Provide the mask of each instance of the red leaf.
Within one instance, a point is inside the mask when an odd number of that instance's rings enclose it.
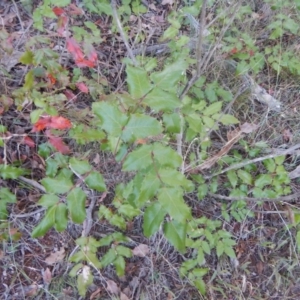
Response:
[[[64,92],[65,95],[69,101],[73,100],[72,101],[76,99],[76,95],[71,91],[72,90],[66,89]]]
[[[238,53],[238,50],[235,46],[230,52],[231,54],[235,54]]]
[[[32,132],[37,132],[43,130],[47,127],[50,122],[51,117],[50,116],[46,116],[44,117],[40,117],[40,119],[35,123],[33,127]]]
[[[86,83],[80,82],[78,83],[76,83],[76,85],[79,90],[84,93],[89,93],[89,89],[88,88],[85,84]]]
[[[67,45],[67,49],[73,56],[76,62],[78,60],[80,61],[84,59],[84,55],[81,49],[79,44],[72,38],[68,38],[66,41]]]
[[[30,138],[31,137],[25,136],[22,141],[21,143],[26,145],[32,148],[36,147],[35,146],[35,142]]]
[[[61,8],[59,7],[54,7],[52,10],[56,16],[60,16],[66,12]]]
[[[50,122],[47,127],[49,128],[56,129],[61,129],[59,130],[71,128],[72,125],[70,121],[67,119],[63,117],[59,116],[52,116]]]
[[[58,151],[63,154],[69,154],[71,152],[69,147],[64,143],[61,137],[57,137],[52,135],[49,130],[48,132],[47,130],[46,135],[48,138],[48,142]]]
[[[75,60],[76,65],[79,67],[91,67],[91,68],[95,66],[95,63],[86,59],[81,59],[79,60]]]
[[[51,85],[54,85],[56,83],[56,79],[53,75],[49,73],[47,76],[47,77],[49,80]]]
[[[34,125],[32,132],[37,132],[43,130],[47,128],[56,129],[61,129],[59,130],[71,128],[71,122],[67,119],[63,117],[57,116],[43,116],[45,117],[40,117],[40,118]]]

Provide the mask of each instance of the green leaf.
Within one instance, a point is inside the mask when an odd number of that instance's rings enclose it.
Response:
[[[115,226],[121,229],[125,230],[126,228],[126,223],[123,217],[119,215],[114,214],[111,218],[111,219],[108,220],[110,224]]]
[[[120,245],[118,245],[115,249],[115,250],[118,254],[119,255],[123,256],[127,258],[128,258],[132,257],[132,253],[131,249],[130,249],[127,247]]]
[[[186,61],[182,60],[177,60],[177,61],[165,67],[163,71],[159,72],[153,72],[150,77],[153,82],[162,89],[167,91],[174,90],[174,88],[183,74],[184,74],[186,69],[188,65]]]
[[[55,229],[59,232],[60,232],[64,231],[67,227],[68,222],[67,207],[64,203],[59,203],[57,206],[55,217],[55,225],[54,223]]]
[[[159,202],[155,202],[145,210],[144,216],[143,229],[144,235],[149,238],[152,235],[156,232],[157,232],[163,220],[166,213]]]
[[[162,188],[158,193],[157,199],[158,197],[158,199],[165,211],[167,211],[170,216],[179,222],[184,223],[191,218],[191,213],[190,209],[186,204],[183,199],[183,193],[181,189],[177,188]]]
[[[151,87],[150,81],[147,75],[146,71],[138,67],[133,67],[129,65],[127,65],[126,70],[127,76],[126,80],[127,80],[129,92],[134,98],[138,99],[144,96],[150,91]]]
[[[118,256],[114,262],[113,263],[116,269],[117,276],[122,277],[120,276],[124,276],[125,270],[125,261],[123,257],[122,256]]]
[[[141,211],[128,204],[122,204],[118,209],[118,213],[123,215],[130,219],[130,220],[134,218],[136,216],[140,215]]]
[[[206,116],[210,116],[215,114],[219,112],[220,112],[220,111],[222,107],[223,102],[221,101],[217,101],[219,102],[215,102],[207,107],[202,113]]]
[[[115,249],[111,248],[112,249],[109,249],[107,253],[102,257],[101,261],[100,261],[102,266],[105,267],[114,262],[114,261],[117,257],[117,253],[116,253]]]
[[[141,170],[145,169],[152,164],[151,154],[152,150],[152,145],[142,145],[142,146],[135,150],[130,153],[129,154],[126,158],[123,164],[123,170],[126,171],[130,171]]]
[[[9,179],[17,179],[18,177],[23,175],[27,173],[25,169],[18,167],[14,167],[9,165],[1,164],[0,167],[0,178],[1,176],[4,180]]]
[[[284,155],[282,156],[278,156],[274,158],[275,163],[278,165],[282,165],[284,162],[286,158]]]
[[[171,169],[162,169],[162,168],[157,172],[159,172],[159,176],[162,182],[168,185],[176,187],[181,186],[186,190],[188,190],[190,193],[193,189],[193,183],[187,179],[186,178],[182,173],[176,170],[169,168]]]
[[[67,193],[73,186],[73,184],[71,180],[67,178],[51,178],[47,177],[41,180],[42,185],[45,187],[45,188],[48,193],[61,194]]]
[[[56,195],[52,194],[46,194],[42,196],[38,202],[38,204],[44,207],[49,208],[55,205],[59,202],[59,198]]]
[[[180,126],[181,122],[179,114],[176,113],[168,114],[165,113],[163,116],[163,121],[165,125],[166,130],[170,133],[179,133],[180,131]]]
[[[93,274],[92,274],[89,266],[85,265],[84,265],[82,269],[82,272],[78,275],[77,280],[77,286],[80,296],[84,297],[86,294],[88,288],[93,282],[93,278],[94,278]]]
[[[210,255],[211,251],[210,253],[210,248],[209,244],[205,241],[202,241],[201,244],[201,246],[203,250],[206,254]]]
[[[220,256],[224,253],[225,247],[222,241],[220,239],[217,243],[216,248],[216,250],[218,258],[220,258]]]
[[[33,64],[34,55],[32,51],[27,50],[20,58],[19,61],[24,64],[29,65],[29,64]]]
[[[86,217],[85,203],[86,205],[86,195],[82,190],[81,188],[77,187],[75,187],[67,196],[67,203],[71,219],[75,223],[82,224]]]
[[[225,255],[226,253],[229,257],[234,258],[236,257],[235,253],[232,247],[228,246],[225,246],[224,249]]]
[[[231,170],[226,173],[231,185],[232,185],[233,188],[235,188],[238,182],[238,178],[235,171],[233,170]]]
[[[275,161],[272,159],[266,159],[268,160],[264,160],[263,163],[266,168],[269,171],[267,172],[273,173],[275,171],[276,167]]]
[[[10,192],[11,191],[7,188],[0,188],[0,199],[2,202],[9,203],[16,203],[17,199],[16,200],[16,195]]]
[[[32,234],[31,234],[33,238],[41,237],[42,236],[54,225],[55,221],[55,216],[57,207],[56,206],[52,206],[54,207],[49,208],[46,213],[44,217],[40,223],[34,228]]]
[[[102,128],[109,134],[115,137],[117,137],[121,135],[123,127],[124,127],[128,120],[127,116],[122,113],[118,108],[111,104],[106,102],[98,102],[92,104],[92,108],[95,114],[101,119],[102,123]]]
[[[273,184],[272,183],[272,176],[269,174],[262,174],[260,175],[259,175],[255,181],[255,186],[262,189],[264,187],[267,185]]]
[[[92,168],[88,161],[86,160],[79,160],[73,157],[72,157],[69,162],[71,169],[77,173],[81,175],[86,173],[90,171]]]
[[[193,282],[193,283],[195,286],[203,296],[206,294],[206,286],[205,282],[201,279],[198,279]]]
[[[243,170],[238,170],[237,173],[238,177],[245,183],[249,185],[252,185],[252,175],[249,173]]]
[[[99,172],[93,171],[85,178],[85,182],[89,188],[93,189],[99,192],[103,192],[106,191],[106,186],[103,177]]]
[[[208,185],[206,184],[201,184],[200,186],[199,184],[198,191],[197,195],[199,200],[203,200],[206,195],[207,195],[208,189]]]
[[[125,141],[129,141],[134,139],[145,138],[150,136],[154,136],[159,135],[162,131],[162,127],[160,123],[154,118],[146,115],[132,114],[128,122],[124,128],[123,130],[122,139]]]
[[[300,231],[297,231],[296,240],[296,242],[297,246],[299,252],[300,250]]]
[[[183,253],[185,251],[185,247],[186,233],[187,225],[185,222],[184,224],[176,221],[177,220],[173,220],[170,222],[165,223],[164,228],[164,234],[168,241],[179,251]]]
[[[154,145],[153,143],[153,155],[154,157],[158,162],[161,166],[167,166],[175,168],[181,167],[182,159],[181,157],[175,150],[168,146],[165,146],[159,143],[155,143]]]
[[[34,79],[33,70],[31,70],[26,74],[25,78],[25,82],[23,86],[24,90],[27,91],[31,90],[33,88],[34,84]]]
[[[222,123],[224,125],[238,124],[239,122],[239,120],[233,116],[228,114],[226,114],[222,115],[219,119],[218,117],[218,121]]]
[[[147,95],[143,101],[143,103],[147,104],[150,108],[158,112],[161,111],[171,111],[180,106],[180,101],[176,94],[171,92],[167,92],[159,88],[155,88]]]

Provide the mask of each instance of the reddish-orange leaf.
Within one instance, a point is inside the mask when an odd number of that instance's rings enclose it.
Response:
[[[239,50],[235,47],[229,52],[232,54],[236,54],[238,51]]]
[[[50,131],[47,130],[46,133],[47,138],[48,136],[48,142],[58,151],[63,154],[69,154],[71,152],[69,147],[64,143],[62,138],[61,137],[57,137],[51,134]]]
[[[254,54],[255,54],[253,50],[249,50],[249,53],[250,57],[254,56]]]
[[[91,68],[95,66],[95,63],[86,59],[82,59],[78,60],[75,60],[76,65],[81,68],[84,67],[91,67]]]
[[[35,146],[35,142],[30,138],[31,137],[25,136],[22,141],[22,144],[24,144],[32,148],[36,147]]]
[[[77,83],[76,84],[76,85],[79,90],[84,93],[89,93],[89,90],[85,83],[81,82]]]
[[[54,7],[52,10],[56,16],[60,16],[66,12],[61,8],[59,7]]]
[[[67,119],[63,117],[59,116],[52,116],[50,122],[47,126],[48,128],[55,129],[59,129],[61,130],[71,128],[72,126],[71,122]]]
[[[80,61],[84,59],[84,55],[81,49],[79,44],[72,38],[68,38],[66,41],[67,45],[67,49],[73,56],[75,60],[79,60]]]
[[[35,123],[33,127],[32,132],[37,132],[43,130],[47,127],[50,122],[51,118],[50,116],[46,116],[44,117],[40,117],[40,119]]]
[[[76,95],[71,91],[72,90],[66,89],[64,92],[65,95],[69,101],[72,100],[72,101],[76,99]]]
[[[49,80],[51,85],[54,85],[56,83],[56,79],[53,75],[49,73],[47,76],[47,77]]]

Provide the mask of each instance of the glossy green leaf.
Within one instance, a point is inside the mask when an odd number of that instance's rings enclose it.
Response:
[[[238,182],[238,178],[236,172],[233,170],[231,170],[226,173],[226,174],[229,180],[232,187],[235,188]]]
[[[205,280],[200,279],[196,279],[198,280],[193,281],[193,283],[195,286],[203,296],[206,294],[206,285],[204,281]]]
[[[126,223],[123,217],[119,215],[115,214],[108,220],[110,224],[115,226],[121,229],[125,230],[126,228]]]
[[[128,123],[126,125],[123,129],[122,138],[125,141],[130,141],[135,139],[146,138],[146,137],[159,135],[162,131],[162,127],[160,123],[154,118],[144,115],[132,114],[129,119]]]
[[[140,215],[141,211],[128,204],[122,204],[118,209],[118,213],[123,215],[127,217],[127,218],[131,220],[132,219],[136,216]]]
[[[16,203],[17,199],[16,200],[16,195],[10,192],[11,191],[7,188],[0,188],[0,198],[1,202],[10,203]]]
[[[59,203],[57,206],[55,217],[55,222],[54,226],[57,231],[60,232],[64,231],[67,227],[68,223],[68,215],[67,206],[63,203]]]
[[[155,202],[147,208],[146,209],[144,214],[143,231],[145,236],[148,237],[152,236],[155,232],[157,232],[163,220],[166,213],[159,202]]]
[[[42,196],[38,202],[38,204],[44,207],[49,208],[55,205],[59,202],[59,197],[53,194],[46,194]]]
[[[208,185],[206,184],[201,184],[200,186],[199,184],[198,191],[197,195],[199,200],[203,200],[206,195],[207,195],[208,191]]]
[[[176,85],[181,77],[185,72],[186,69],[188,65],[186,61],[182,60],[177,60],[177,61],[165,67],[163,71],[157,72],[153,72],[150,77],[153,82],[162,89],[165,90],[173,90]]]
[[[221,240],[217,242],[216,249],[217,255],[219,259],[220,257],[224,252],[225,248],[224,244]]]
[[[173,220],[170,222],[165,223],[164,228],[164,234],[168,241],[179,251],[183,253],[185,250],[186,231],[187,227],[186,223],[182,223],[175,221],[177,220]]]
[[[81,175],[86,173],[90,171],[91,171],[92,167],[91,166],[87,160],[80,160],[73,157],[69,160],[69,163],[72,171],[76,173]]]
[[[101,204],[98,212],[98,215],[99,219],[105,218],[107,220],[111,219],[112,215],[113,215],[111,210],[106,207],[107,206],[102,205]]]
[[[33,229],[32,236],[34,238],[40,237],[44,235],[54,224],[55,222],[56,206],[52,206],[54,207],[49,208],[46,213],[41,222]]]
[[[283,154],[283,156],[276,156],[274,159],[275,163],[278,165],[282,165],[284,162],[286,158]]]
[[[167,92],[161,89],[157,88],[155,88],[144,98],[143,103],[147,104],[150,108],[158,112],[161,111],[171,111],[180,106],[180,101],[176,94],[171,92]]]
[[[127,258],[133,257],[132,256],[132,252],[130,248],[129,250],[129,248],[122,245],[118,245],[115,249],[115,250],[118,254],[119,255],[123,256]]]
[[[67,204],[71,219],[74,223],[82,224],[86,217],[85,203],[86,205],[86,195],[82,190],[81,188],[77,187],[75,187],[75,188],[71,190],[69,194],[67,196]]]
[[[103,192],[106,191],[106,186],[103,177],[99,172],[93,171],[85,178],[85,182],[89,188],[93,189],[99,192]]]
[[[219,112],[220,112],[220,111],[222,107],[223,103],[222,101],[217,101],[219,102],[215,102],[208,106],[202,113],[206,116],[210,116],[215,114]]]
[[[126,79],[128,84],[129,93],[135,98],[138,99],[144,96],[150,91],[151,87],[150,81],[148,77],[147,72],[141,68],[137,67],[133,67],[129,65],[127,65],[126,70],[127,75]]]
[[[236,255],[232,247],[228,246],[225,246],[224,249],[225,255],[226,253],[229,257],[234,258],[236,257]]]
[[[142,146],[135,150],[130,153],[129,154],[126,158],[123,164],[123,170],[126,171],[130,171],[141,170],[146,168],[152,164],[151,151],[152,153],[152,145],[142,145]]]
[[[251,185],[253,180],[252,179],[252,175],[246,171],[242,170],[238,170],[237,173],[238,177],[245,183],[249,185]]]
[[[191,213],[190,209],[184,201],[183,197],[183,193],[181,189],[179,188],[162,188],[158,193],[157,197],[160,203],[166,212],[173,218],[177,221],[182,223],[186,223],[191,217]]]
[[[48,193],[61,194],[67,193],[73,186],[73,184],[71,180],[67,178],[51,178],[47,177],[41,180],[42,185],[45,187],[45,188]]]
[[[123,127],[124,127],[127,122],[128,119],[126,115],[120,111],[117,107],[109,103],[105,102],[97,102],[92,104],[92,108],[95,114],[100,118],[102,122],[102,126],[101,127],[109,134],[115,137],[117,137],[121,135]]]

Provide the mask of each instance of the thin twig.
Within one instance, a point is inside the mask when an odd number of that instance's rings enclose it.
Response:
[[[298,198],[300,198],[300,192],[292,194],[291,194],[287,196],[283,196],[276,198],[267,198],[261,197],[263,198],[244,197],[238,197],[224,196],[219,194],[209,193],[207,194],[211,197],[222,200],[231,201],[236,201],[243,200],[247,201],[260,202],[260,201],[265,202],[288,202],[293,201]]]
[[[137,66],[138,65],[134,55],[133,54],[132,49],[131,49],[126,37],[126,36],[123,29],[122,25],[118,16],[117,9],[117,5],[115,0],[111,0],[111,4],[113,16],[117,25],[119,32],[122,38],[127,50],[129,56],[132,60],[135,66]]]
[[[17,4],[16,4],[15,0],[12,1],[15,7],[16,12],[18,19],[19,20],[22,31],[23,32],[24,32],[24,28],[23,23],[20,16]]]
[[[31,179],[26,178],[22,176],[21,176],[17,178],[24,182],[31,185],[32,186],[38,189],[44,193],[46,193],[46,190],[42,185],[35,181]]]
[[[288,155],[289,154],[293,154],[299,147],[300,149],[300,143],[299,143],[280,153],[270,154],[269,155],[257,158],[244,162],[235,164],[224,169],[223,170],[213,174],[212,175],[204,176],[205,179],[210,179],[214,177],[225,173],[231,170],[239,169],[245,166],[250,164],[255,163],[266,160],[267,159],[274,158],[280,156]],[[186,169],[186,171],[190,171],[192,169],[197,168],[197,165],[196,167],[188,169]]]

